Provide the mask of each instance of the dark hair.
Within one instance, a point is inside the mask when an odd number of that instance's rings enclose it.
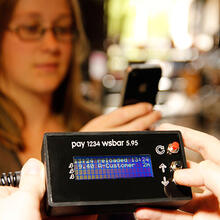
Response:
[[[79,5],[77,0],[68,0],[70,7],[72,10],[72,14],[75,25],[77,36],[74,40],[73,46],[72,59],[65,78],[53,95],[52,106],[52,112],[62,115],[64,124],[69,131],[77,131],[83,124],[96,115],[97,111],[87,106],[90,106],[82,98],[80,92],[80,85],[81,79],[80,66],[87,56],[88,50],[88,45],[83,27]],[[0,90],[0,142],[9,148],[16,150],[24,147],[21,135],[21,131],[25,123],[23,114],[16,104],[3,93]],[[15,7],[19,0],[0,0],[0,51],[2,40],[4,35],[4,31],[8,26],[13,14]]]
[[[18,1],[19,0],[0,0],[0,42],[2,42],[2,39],[4,34],[4,30],[7,28],[13,14],[13,12],[15,8]]]

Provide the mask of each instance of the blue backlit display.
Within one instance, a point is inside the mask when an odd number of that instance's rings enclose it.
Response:
[[[150,155],[122,155],[118,156],[90,156],[86,157],[82,156],[77,156],[73,157],[74,171],[75,180],[86,180],[115,179],[128,178],[149,177],[153,177],[153,173],[151,159]]]

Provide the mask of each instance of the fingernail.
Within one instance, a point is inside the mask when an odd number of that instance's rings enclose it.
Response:
[[[149,219],[148,216],[148,212],[145,210],[137,210],[135,214],[136,219],[141,219],[139,220],[143,219],[148,220]]]
[[[39,172],[40,174],[42,168],[41,163],[41,162],[33,158],[32,158],[28,160],[24,165],[22,169],[22,173],[24,174],[33,175],[39,175]]]

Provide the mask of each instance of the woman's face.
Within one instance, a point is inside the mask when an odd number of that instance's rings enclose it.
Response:
[[[72,46],[72,40],[66,40],[65,30],[69,30],[72,23],[71,11],[67,0],[19,0],[18,4],[17,4],[11,21],[9,25],[10,30],[6,30],[2,41],[1,62],[1,70],[4,81],[8,89],[16,87],[22,89],[28,90],[35,93],[52,93],[59,85],[65,76],[71,58]],[[42,27],[47,29],[41,37],[36,37],[36,29],[40,29]],[[32,40],[31,35],[35,35]],[[62,33],[59,34],[60,29]],[[57,34],[57,38],[54,30]]]

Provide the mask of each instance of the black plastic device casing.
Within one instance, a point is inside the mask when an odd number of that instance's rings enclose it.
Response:
[[[183,205],[192,199],[191,188],[183,186],[177,185],[172,181],[173,171],[170,166],[173,161],[177,161],[181,163],[183,168],[187,168],[181,133],[178,131],[139,131],[135,132],[85,132],[63,133],[45,133],[42,148],[42,160],[45,164],[46,170],[47,194],[46,192],[46,208],[47,214],[51,216],[68,215],[94,214],[99,213],[127,213],[132,212],[141,207],[151,207],[175,209]],[[73,163],[73,156],[80,156],[121,155],[141,155],[146,154],[150,155],[151,159],[154,177],[133,178],[90,180],[78,180],[71,178],[72,173],[69,166]],[[105,141],[124,141],[124,146],[97,146],[89,147],[86,145],[87,141],[95,143]],[[178,142],[180,147],[179,153],[167,154],[168,145],[174,142]],[[84,148],[80,147],[76,147],[72,148],[72,141],[77,142],[85,142]],[[137,140],[139,146],[127,146],[126,141],[130,144],[132,140]],[[163,183],[164,179],[170,183],[166,187]],[[167,167],[162,172],[161,164],[163,164]]]

